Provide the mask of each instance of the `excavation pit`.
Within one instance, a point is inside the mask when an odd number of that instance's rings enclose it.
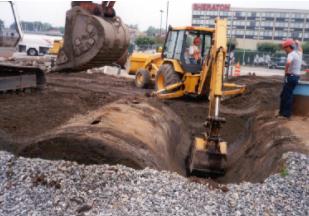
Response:
[[[185,161],[194,137],[199,135],[204,131],[203,124],[207,116],[207,102],[182,99],[162,102],[154,98],[147,98],[140,96],[132,98],[125,97],[115,102],[101,106],[97,106],[87,113],[78,114],[73,116],[58,126],[41,134],[23,139],[14,140],[5,133],[1,134],[2,144],[1,149],[10,151],[22,156],[55,160],[63,159],[85,164],[122,164],[137,169],[148,167],[160,170],[166,170],[178,173],[185,176],[186,172]],[[222,136],[229,144],[228,166],[225,176],[217,179],[218,183],[237,183],[245,181],[256,182],[261,182],[270,175],[281,171],[284,166],[283,153],[290,151],[307,152],[300,142],[282,122],[274,117],[278,102],[281,85],[280,79],[271,78],[266,80],[256,78],[246,77],[239,81],[249,84],[248,90],[244,95],[223,101],[221,110],[222,116],[226,118],[227,122],[223,127]]]

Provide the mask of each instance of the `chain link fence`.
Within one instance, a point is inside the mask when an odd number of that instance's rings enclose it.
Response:
[[[234,57],[233,61],[236,65],[238,62],[242,65],[251,66],[267,67],[269,68],[280,69],[284,68],[286,61],[286,56],[288,56],[284,53],[272,53],[253,51],[245,51],[247,50],[237,51],[237,49],[234,53]],[[303,56],[302,69],[309,69],[309,54],[304,54]]]

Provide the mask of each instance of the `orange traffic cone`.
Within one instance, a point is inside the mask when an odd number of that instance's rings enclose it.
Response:
[[[240,76],[240,71],[241,73],[240,68],[240,63],[238,62],[235,67],[234,74],[233,76]]]

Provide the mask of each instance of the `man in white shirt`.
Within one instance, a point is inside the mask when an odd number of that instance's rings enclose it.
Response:
[[[279,116],[287,118],[290,118],[292,114],[293,94],[293,92],[295,88],[298,83],[300,76],[302,60],[302,50],[301,45],[299,41],[295,41],[291,39],[287,39],[282,43],[282,47],[287,54],[287,60],[285,68],[285,80],[282,92],[281,93],[281,98]]]
[[[192,46],[190,46],[189,50],[190,60],[191,64],[200,64],[201,60],[201,54],[200,50],[201,40],[199,35],[198,35],[194,38]]]

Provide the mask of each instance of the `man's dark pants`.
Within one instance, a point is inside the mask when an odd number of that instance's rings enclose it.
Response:
[[[293,92],[299,80],[299,76],[292,75],[288,75],[285,77],[285,81],[281,94],[280,98],[281,96],[280,110],[279,114],[285,117],[290,117],[292,114],[293,96]]]

